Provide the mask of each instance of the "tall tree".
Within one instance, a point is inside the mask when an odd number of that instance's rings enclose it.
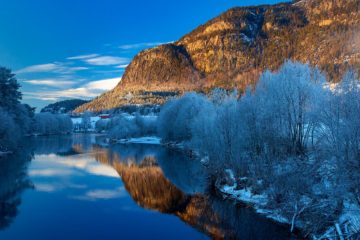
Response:
[[[0,107],[10,111],[16,108],[16,107],[20,102],[22,95],[20,91],[19,92],[20,85],[19,85],[15,76],[16,75],[11,72],[11,70],[0,66]]]

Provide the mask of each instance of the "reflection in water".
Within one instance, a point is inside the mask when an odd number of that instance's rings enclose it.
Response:
[[[162,149],[158,152],[151,155],[147,155],[141,150],[136,158],[133,154],[122,154],[125,152],[130,152],[136,145],[128,145],[105,151],[97,151],[95,157],[100,163],[111,165],[119,174],[127,190],[131,196],[141,207],[159,211],[163,213],[173,214],[192,226],[204,232],[215,239],[288,239],[291,237],[286,228],[277,225],[259,216],[249,209],[244,206],[238,206],[226,201],[221,200],[214,196],[210,196],[203,193],[206,177],[196,161],[187,158],[182,154]],[[189,184],[194,186],[197,183],[200,187],[190,187],[186,185]],[[165,176],[170,176],[171,183]],[[160,160],[156,160],[156,156],[160,156]],[[172,183],[177,182],[177,187]],[[185,194],[184,192],[189,193],[189,188],[191,194]],[[201,191],[195,192],[194,188]],[[182,186],[187,190],[183,191]],[[124,151],[118,150],[128,149]]]
[[[28,188],[32,187],[32,185],[28,178],[26,171],[28,164],[31,160],[32,156],[31,152],[28,147],[24,147],[24,149],[17,151],[14,155],[4,158],[0,158],[0,229],[3,229],[7,227],[11,224],[18,213],[18,208],[21,203],[21,195],[23,191]]]
[[[30,150],[20,152],[5,161],[0,158],[0,229],[8,227],[17,215],[23,190],[32,186],[28,177],[30,177],[35,189],[25,200],[30,202],[21,224],[7,236],[15,236],[22,240],[25,235],[21,235],[24,225],[28,225],[39,213],[31,209],[38,203],[42,212],[45,206],[47,211],[51,211],[49,216],[42,218],[40,213],[39,223],[43,223],[54,216],[62,216],[66,210],[65,205],[69,204],[67,215],[77,216],[73,223],[68,217],[69,224],[54,219],[53,225],[47,225],[57,230],[58,224],[62,224],[64,229],[58,239],[72,237],[75,230],[70,227],[76,225],[78,221],[90,220],[80,234],[91,234],[86,239],[92,238],[99,239],[92,235],[90,224],[96,219],[109,226],[125,219],[124,225],[132,218],[144,219],[144,225],[139,226],[140,230],[149,231],[154,230],[146,228],[153,222],[160,221],[160,226],[168,223],[169,219],[163,220],[153,215],[149,218],[148,211],[141,210],[141,215],[137,215],[140,209],[136,204],[143,208],[166,214],[157,214],[164,216],[171,214],[189,225],[215,239],[290,239],[288,231],[284,228],[258,216],[251,209],[228,202],[206,193],[206,174],[202,165],[196,160],[190,159],[181,152],[169,150],[162,146],[154,145],[114,145],[107,148],[101,147],[104,136],[78,134],[71,136],[34,137],[31,141],[36,155],[28,169],[28,164],[33,156]],[[185,231],[184,226],[179,225],[180,221],[175,218],[179,223],[172,222],[174,228],[173,232],[160,228],[160,232],[175,234],[178,239],[182,236],[179,231]],[[125,227],[121,233],[130,240],[135,233]],[[108,239],[117,236],[116,231],[102,232]],[[198,233],[190,228],[192,232],[188,236],[199,238]],[[94,216],[88,213],[96,209],[102,209],[106,212],[94,212]],[[31,225],[30,229],[36,232],[36,225]],[[135,206],[139,208],[135,212],[129,211]],[[138,237],[147,237],[146,233]],[[40,239],[49,239],[43,235]],[[115,220],[107,219],[110,215]],[[60,212],[53,209],[59,207]]]
[[[31,141],[35,149],[35,154],[41,155],[48,154],[64,154],[70,151],[72,147],[73,141],[71,135],[64,135],[60,136],[47,136],[35,137],[31,139]]]

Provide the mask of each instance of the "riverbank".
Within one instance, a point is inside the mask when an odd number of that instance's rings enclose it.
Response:
[[[216,191],[225,198],[248,205],[252,206],[258,214],[259,214],[278,223],[289,225],[289,231],[295,232],[297,228],[303,235],[304,233],[305,225],[309,223],[296,219],[306,208],[299,209],[291,218],[284,216],[281,209],[268,209],[269,196],[264,193],[258,194],[254,194],[251,187],[243,187],[238,185],[238,182],[243,182],[247,179],[236,177],[234,173],[231,169],[226,169],[224,179],[216,178],[215,185]],[[336,222],[334,222],[332,226],[328,228],[321,234],[305,233],[306,238],[319,240],[321,239],[334,240],[341,239],[341,240],[359,237],[360,231],[360,209],[359,205],[349,201],[343,203],[343,210]],[[312,224],[318,224],[315,222],[309,222]]]
[[[153,136],[145,136],[143,137],[120,139],[112,139],[108,140],[112,143],[125,144],[143,144],[160,145],[161,143],[161,139],[157,137]]]

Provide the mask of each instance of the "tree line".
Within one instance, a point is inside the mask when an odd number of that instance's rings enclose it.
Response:
[[[69,132],[72,128],[72,123],[70,117],[63,115],[55,115],[47,113],[35,114],[35,109],[26,104],[21,104],[22,94],[20,91],[20,86],[16,78],[15,74],[11,72],[11,70],[4,67],[0,67],[0,152],[5,152],[12,151],[20,145],[22,137],[26,135],[35,134],[51,134]]]
[[[156,117],[143,116],[138,113],[134,116],[128,115],[119,115],[114,117],[110,119],[101,120],[97,121],[95,127],[98,132],[102,132],[103,131],[108,132],[110,138],[114,140],[127,139],[127,138],[147,136],[153,136],[157,134],[157,126]]]

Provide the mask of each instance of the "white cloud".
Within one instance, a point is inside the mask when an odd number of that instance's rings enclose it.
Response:
[[[92,58],[99,56],[98,54],[90,54],[86,55],[82,55],[70,57],[66,58],[69,60],[81,60],[85,59]]]
[[[91,65],[96,65],[98,66],[109,65],[125,64],[129,63],[130,59],[121,57],[107,56],[101,56],[97,57],[85,59],[84,60],[85,62]]]
[[[89,68],[85,67],[73,67],[67,66],[63,63],[48,63],[46,64],[34,65],[26,67],[15,72],[16,74],[33,73],[47,73],[49,72],[66,74],[75,72],[77,71],[86,70]]]
[[[143,43],[127,44],[119,46],[119,48],[125,50],[136,49],[148,47],[151,47],[163,44],[170,43],[172,42],[168,42],[162,43],[164,42],[149,42],[147,43]]]
[[[110,79],[106,79],[102,80],[94,81],[87,83],[84,87],[91,90],[110,90],[114,88],[121,80],[121,78],[112,78]]]
[[[71,175],[73,172],[71,170],[63,169],[33,169],[29,170],[29,175],[35,177],[47,177],[58,176]]]
[[[62,66],[58,64],[54,63],[50,63],[46,64],[34,65],[26,67],[15,72],[18,74],[23,73],[43,72],[47,72],[59,70]]]
[[[130,64],[122,64],[117,66],[114,68],[124,69]]]
[[[36,85],[41,85],[55,87],[59,87],[70,86],[74,84],[75,82],[67,80],[51,79],[41,79],[37,80],[37,79],[35,80],[25,80],[24,82],[29,84]]]
[[[118,188],[113,190],[107,189],[96,189],[85,192],[84,195],[74,196],[72,197],[73,199],[89,201],[104,200],[114,199],[126,196],[126,191],[124,187],[120,187]]]
[[[55,91],[39,92],[24,92],[24,96],[26,99],[55,100],[66,98],[79,98],[88,99],[93,98],[99,95],[104,92],[112,89],[121,81],[121,77],[115,78],[99,80],[90,82],[83,85],[77,88],[72,88],[64,90]]]
[[[36,190],[42,192],[47,192],[49,193],[54,192],[60,190],[60,187],[56,185],[52,184],[40,183],[41,184],[36,184],[35,187]]]
[[[99,199],[108,199],[117,198],[124,194],[124,188],[119,188],[116,190],[106,190],[102,189],[92,190],[86,193],[86,196],[90,197],[88,198]]]
[[[77,71],[86,70],[90,69],[87,67],[71,67],[69,68],[70,72],[73,71]]]

